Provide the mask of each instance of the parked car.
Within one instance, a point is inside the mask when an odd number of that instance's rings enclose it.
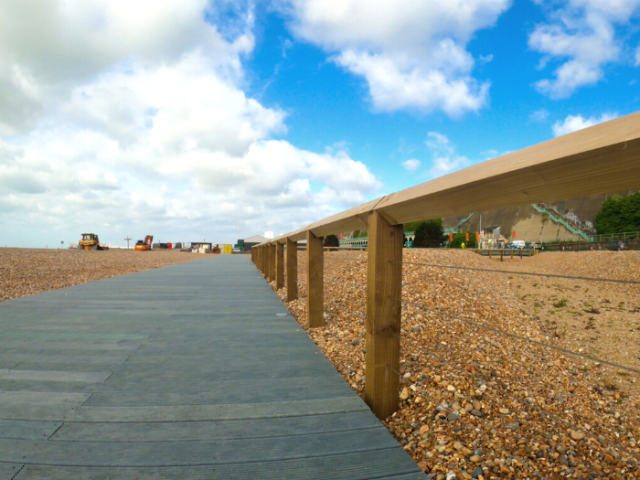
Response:
[[[524,247],[527,249],[532,249],[539,250],[541,245],[535,242],[530,242]]]
[[[629,249],[627,240],[617,240],[611,242],[607,245],[607,249],[609,250],[618,251],[627,250]]]
[[[513,240],[509,245],[508,244],[506,248],[517,249],[524,249],[525,247],[525,241],[523,240]]]

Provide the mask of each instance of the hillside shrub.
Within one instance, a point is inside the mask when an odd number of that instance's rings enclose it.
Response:
[[[635,232],[640,231],[640,192],[624,197],[615,195],[604,202],[601,210],[596,217],[596,229],[598,234],[615,234],[621,232]]]
[[[413,244],[414,248],[433,248],[440,247],[446,239],[444,232],[442,217],[438,219],[428,220],[420,223],[415,230],[415,239]]]

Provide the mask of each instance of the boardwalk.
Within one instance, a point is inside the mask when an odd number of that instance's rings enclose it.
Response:
[[[314,345],[245,256],[223,256],[119,277],[0,303],[0,479],[173,478],[349,478],[425,478],[418,467],[388,433]]]

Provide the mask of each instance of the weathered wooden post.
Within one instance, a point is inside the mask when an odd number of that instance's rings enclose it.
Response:
[[[323,237],[316,237],[311,231],[307,231],[307,301],[308,323],[309,328],[315,328],[324,326],[323,277]]]
[[[379,212],[372,212],[369,217],[369,228],[367,290],[365,397],[366,402],[378,418],[383,419],[394,413],[399,405],[400,336],[401,324],[402,267],[403,225],[391,225]]]
[[[298,265],[297,250],[297,243],[287,238],[286,271],[287,302],[295,301],[298,297],[298,291],[297,286],[298,278],[297,263]]]
[[[504,251],[502,248],[500,251],[500,261],[503,262],[503,257]]]
[[[489,259],[493,258],[492,257],[492,250],[490,247],[489,252]]]
[[[283,288],[284,284],[284,244],[277,242],[275,246],[276,250],[276,290]]]
[[[276,248],[274,244],[269,244],[268,247],[269,262],[269,266],[268,277],[270,282],[275,280],[275,270],[276,264],[275,266],[276,258]]]

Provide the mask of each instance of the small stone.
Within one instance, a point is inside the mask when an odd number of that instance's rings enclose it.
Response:
[[[481,467],[476,467],[471,473],[471,477],[476,479],[480,476],[483,475],[483,471]]]
[[[446,475],[445,480],[456,480],[457,476],[456,473],[452,472],[448,472]]]
[[[462,443],[457,441],[458,442],[454,442],[453,446],[456,450],[460,450],[464,448],[464,445]]]
[[[481,461],[482,460],[480,456],[476,455],[472,455],[470,458],[470,461],[474,463],[477,463]]]
[[[448,385],[447,388],[447,390],[452,392],[456,390],[454,386],[452,385]]]
[[[428,425],[424,425],[420,428],[419,433],[421,435],[423,435],[429,431],[429,427]]]
[[[400,399],[403,400],[404,400],[408,399],[409,395],[409,391],[408,388],[404,387],[400,395]]]
[[[352,341],[352,345],[355,346],[359,346],[360,344],[361,343],[357,340],[353,340],[355,341]]]
[[[502,414],[506,415],[510,413],[511,412],[507,409],[505,408],[501,408],[500,407],[499,412]]]
[[[572,439],[576,441],[579,441],[584,439],[585,435],[583,432],[578,431],[574,431],[572,430],[570,434]]]
[[[450,422],[454,422],[460,419],[459,414],[454,412],[448,415],[447,420]]]

